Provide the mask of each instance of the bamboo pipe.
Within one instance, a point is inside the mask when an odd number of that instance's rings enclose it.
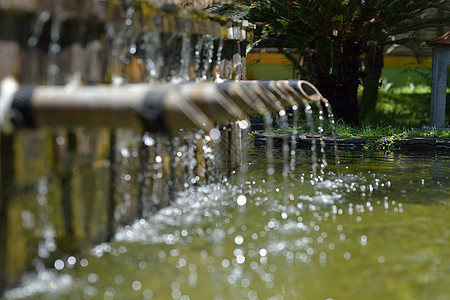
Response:
[[[289,90],[290,85],[286,84],[287,81],[243,81],[244,84],[255,85],[262,86],[266,92],[267,90],[271,99],[277,98],[276,99],[275,103],[278,110],[283,107],[288,107],[297,106],[298,104],[294,99]]]
[[[316,87],[307,81],[303,80],[299,80],[301,81],[298,81],[298,88],[301,95],[303,97],[308,101],[312,101],[317,102],[323,100],[324,98],[321,94]]]
[[[258,83],[257,81],[247,81],[249,82],[245,82],[241,83],[246,89],[255,95],[260,99],[273,110],[277,111],[278,112],[285,109],[284,108],[284,107],[279,99],[274,95],[273,90],[272,88],[266,85]]]
[[[306,103],[309,101],[314,101],[314,102],[326,100],[314,85],[307,81],[303,80],[278,80],[276,81],[239,81],[241,84],[253,86],[254,85],[261,86],[270,91],[269,94],[271,97],[276,96],[283,106],[294,106],[298,105],[298,102]],[[275,108],[280,109],[275,103]]]
[[[107,86],[90,86],[70,89],[60,86],[21,87],[16,93],[12,102],[13,118],[16,124],[24,125],[29,127],[50,126],[85,127],[124,127],[139,128],[143,126],[150,131],[170,131],[185,128],[199,128],[209,132],[214,126],[213,122],[197,107],[185,97],[181,96],[177,90],[163,86],[133,85],[125,85],[117,87]]]
[[[207,82],[203,83],[161,84],[156,85],[140,84],[133,84],[118,86],[87,86],[75,88],[55,86],[19,87],[18,91],[14,94],[11,106],[13,111],[13,121],[17,124],[31,127],[46,126],[90,127],[144,127],[150,131],[170,131],[186,128],[198,128],[208,132],[213,128],[215,123],[224,124],[246,118],[246,114],[258,114],[263,115],[272,110],[281,111],[285,105],[293,106],[298,104],[293,99],[301,99],[301,101],[317,101],[323,98],[316,88],[308,82],[302,81],[231,81],[222,83]]]
[[[225,96],[218,88],[218,84],[211,82],[203,82],[205,83],[187,84],[180,84],[180,93],[183,95],[197,106],[208,116],[213,116],[214,121],[220,124],[226,124],[230,122],[230,120],[243,120],[247,118],[246,113],[235,103],[232,98]]]
[[[263,115],[269,111],[269,110],[261,99],[256,95],[250,91],[247,90],[243,84],[239,81],[228,81],[216,85],[219,90],[220,90],[222,94],[229,98],[242,110],[248,114],[254,114]]]

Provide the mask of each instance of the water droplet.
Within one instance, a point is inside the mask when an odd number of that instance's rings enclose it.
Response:
[[[144,136],[143,141],[143,142],[145,146],[150,147],[154,145],[155,144],[155,140],[152,137],[148,136]]]
[[[243,243],[244,239],[241,235],[239,235],[235,237],[234,241],[237,245],[241,245]]]
[[[30,37],[28,41],[28,45],[32,48],[36,47],[38,43],[38,38],[36,37]]]
[[[120,284],[122,284],[124,280],[123,276],[119,274],[120,275],[116,275],[115,278],[115,283],[119,285]]]
[[[23,210],[21,214],[22,224],[24,228],[29,229],[34,228],[36,225],[34,214],[27,210]]]
[[[186,266],[186,264],[187,262],[185,258],[180,258],[178,262],[179,266],[182,267]]]
[[[221,135],[220,130],[216,128],[214,128],[210,131],[209,136],[212,138],[210,139],[216,140],[220,139]]]
[[[360,239],[361,243],[362,247],[363,246],[367,245],[367,236],[363,235],[362,235]]]
[[[56,270],[62,270],[64,268],[64,264],[63,260],[59,259],[58,259],[54,262],[54,266]]]
[[[132,155],[131,154],[129,150],[125,148],[122,148],[120,152],[123,157],[128,158]]]
[[[143,270],[147,268],[147,263],[144,261],[140,261],[138,267],[139,265],[139,268]]]
[[[80,265],[83,267],[87,267],[88,265],[88,260],[83,258],[82,260],[81,258]]]
[[[241,282],[242,287],[247,288],[250,286],[250,280],[246,278],[244,278]]]
[[[245,205],[247,201],[247,200],[246,196],[243,195],[239,195],[241,196],[238,196],[237,200],[237,204],[241,206]]]
[[[142,286],[141,282],[136,280],[137,281],[133,281],[132,286],[133,290],[138,291],[142,288]]]
[[[351,259],[351,253],[349,252],[345,252],[344,255],[344,259],[349,260]]]
[[[88,276],[88,280],[90,283],[94,283],[98,282],[99,279],[99,275],[95,273],[90,273]]]
[[[265,257],[267,254],[267,250],[265,248],[261,248],[259,252],[260,256]]]
[[[130,54],[135,54],[137,50],[136,44],[133,44],[131,45],[129,50]]]
[[[143,292],[143,297],[146,299],[151,299],[153,296],[153,291],[150,289],[145,289]]]
[[[77,260],[74,256],[70,256],[67,260],[68,264],[72,266],[75,265],[75,264]]]
[[[245,256],[241,254],[239,254],[236,258],[237,263],[239,264],[243,264],[245,261]]]
[[[230,265],[230,261],[227,259],[222,260],[222,263],[221,263],[224,268],[228,268]]]
[[[56,142],[59,146],[64,145],[65,141],[64,137],[60,136],[59,135],[56,139]]]
[[[246,120],[242,120],[238,122],[240,128],[243,130],[247,129],[249,126],[249,122]]]
[[[50,52],[55,53],[55,54],[60,52],[61,48],[62,47],[58,44],[52,44],[50,47]]]

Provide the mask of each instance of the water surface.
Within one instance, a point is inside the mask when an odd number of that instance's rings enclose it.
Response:
[[[24,277],[22,286],[6,293],[6,298],[53,299],[403,299],[450,299],[450,223],[447,218],[450,214],[450,157],[423,154],[340,152],[341,165],[338,176],[332,153],[327,154],[328,163],[323,180],[311,180],[310,151],[297,150],[295,171],[282,177],[283,160],[281,151],[274,150],[275,175],[268,176],[265,149],[251,149],[249,156],[249,170],[246,175],[234,174],[224,181],[194,187],[180,194],[175,204],[131,225],[118,230],[114,242],[93,247],[88,255],[81,257],[68,256],[54,262],[56,270],[42,270]]]

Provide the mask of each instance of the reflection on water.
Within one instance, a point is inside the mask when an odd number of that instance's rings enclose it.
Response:
[[[328,164],[323,181],[311,185],[311,164],[308,152],[297,151],[295,171],[283,177],[283,154],[278,149],[273,152],[274,175],[268,179],[266,152],[252,150],[249,155],[249,171],[245,178],[233,175],[220,183],[192,187],[180,194],[175,204],[118,230],[112,243],[96,245],[85,257],[66,256],[55,260],[54,270],[43,270],[23,278],[23,285],[4,294],[6,299],[35,298],[48,299],[248,299],[448,299],[450,292],[450,248],[448,244],[450,236],[450,189],[449,183],[450,159],[444,156],[390,154],[386,155],[351,152],[340,152],[340,177],[335,176],[336,168],[332,155],[328,155]]]

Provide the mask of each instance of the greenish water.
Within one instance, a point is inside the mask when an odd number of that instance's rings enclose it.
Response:
[[[400,299],[450,299],[450,183],[450,156],[340,152],[341,163],[339,177],[331,153],[327,156],[329,165],[325,170],[324,180],[311,185],[311,163],[308,151],[297,150],[295,171],[286,177],[282,177],[283,161],[281,153],[274,151],[275,175],[268,177],[266,153],[264,149],[250,151],[248,175],[235,174],[220,183],[196,187],[182,193],[176,204],[160,211],[148,219],[138,221],[117,231],[115,241],[110,244],[101,244],[91,249],[91,254],[84,257],[64,257],[54,262],[57,270],[42,270],[23,279],[23,285],[6,293],[5,298],[48,299]]]

